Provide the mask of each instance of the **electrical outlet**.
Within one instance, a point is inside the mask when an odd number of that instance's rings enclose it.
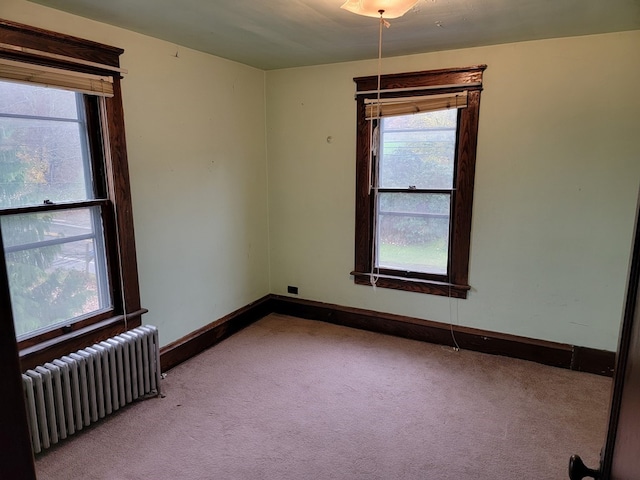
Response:
[[[298,293],[298,287],[296,286],[289,286],[287,287],[287,291],[289,294],[293,294],[297,295]]]

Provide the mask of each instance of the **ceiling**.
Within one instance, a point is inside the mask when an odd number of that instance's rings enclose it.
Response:
[[[184,46],[266,70],[377,58],[378,19],[359,16],[339,8],[344,0],[49,0],[30,0],[44,5],[162,39]],[[390,21],[391,27],[384,31],[383,57],[548,38],[613,32],[640,29],[640,0],[420,0],[405,16]]]

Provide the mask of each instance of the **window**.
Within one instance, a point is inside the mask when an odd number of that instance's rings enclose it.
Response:
[[[102,152],[97,148],[89,149],[90,138],[86,122],[85,102],[95,100],[79,93],[38,86],[0,81],[0,218],[16,333],[18,338],[110,308],[113,304],[109,287],[103,225],[104,209],[108,207],[102,174],[103,157],[92,158],[89,151]]]
[[[6,260],[0,268],[6,268],[9,284],[11,304],[23,368],[28,368],[139,325],[144,311],[140,305],[120,89],[119,49],[6,21],[0,21],[0,33],[12,43],[0,46],[0,229]]]
[[[358,284],[368,285],[463,298],[467,297],[471,219],[480,94],[485,66],[381,76],[379,93],[376,76],[356,78],[357,92],[356,232],[354,281]]]

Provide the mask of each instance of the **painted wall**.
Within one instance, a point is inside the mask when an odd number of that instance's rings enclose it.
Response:
[[[1,0],[0,17],[124,48],[121,65],[128,70],[122,85],[142,301],[143,306],[151,310],[142,321],[159,326],[161,343],[166,344],[269,293],[267,185],[265,150],[265,125],[264,72],[155,39],[20,0]]]
[[[286,295],[286,285],[297,285],[304,298],[614,351],[621,316],[640,170],[639,98],[632,93],[640,73],[640,63],[636,61],[640,32],[540,41],[384,59],[385,73],[488,63],[481,109],[470,271],[471,292],[466,301],[354,285],[348,273],[353,269],[355,127],[354,76],[375,74],[377,61],[369,61],[266,72],[20,0],[2,0],[0,17],[125,48],[121,64],[130,71],[123,83],[124,103],[143,305],[151,310],[143,320],[159,325],[164,345],[270,292]],[[266,137],[265,132],[265,76],[266,80]]]
[[[299,297],[548,340],[615,351],[623,303],[640,172],[640,98],[633,94],[640,72],[637,56],[640,32],[632,32],[521,43],[384,59],[384,73],[487,64],[481,105],[470,266],[471,293],[466,301],[355,285],[348,273],[353,269],[354,232],[355,106],[353,77],[376,74],[377,61],[356,62],[267,72],[267,126],[270,220],[271,292],[285,295],[287,285],[299,286]]]

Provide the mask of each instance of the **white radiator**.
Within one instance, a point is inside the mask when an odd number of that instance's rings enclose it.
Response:
[[[160,395],[160,364],[158,334],[156,326],[142,326],[27,371],[22,375],[29,425],[34,452],[38,453],[74,433],[108,415],[125,405],[152,394]]]

